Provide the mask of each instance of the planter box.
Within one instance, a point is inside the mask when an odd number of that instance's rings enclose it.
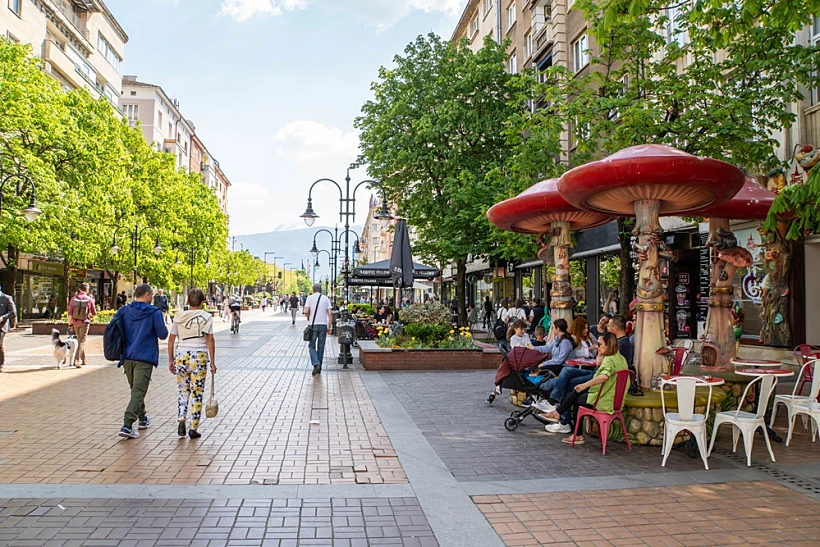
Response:
[[[501,362],[501,355],[498,349],[453,350],[437,349],[398,349],[382,348],[372,341],[360,340],[359,345],[359,359],[366,370],[496,370]]]
[[[32,322],[32,335],[51,335],[53,329],[57,329],[61,335],[65,335],[69,325],[65,323],[41,322]],[[108,324],[91,324],[88,333],[90,335],[103,335],[105,329]]]

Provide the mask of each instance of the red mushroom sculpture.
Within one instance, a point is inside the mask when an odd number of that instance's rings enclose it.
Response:
[[[715,346],[710,346],[712,354],[717,347],[717,355],[710,355],[704,349],[703,362],[712,363],[714,367],[723,370],[733,370],[732,358],[736,357],[736,346],[733,328],[732,306],[734,289],[733,278],[737,268],[752,266],[753,259],[750,251],[738,246],[737,240],[729,227],[729,219],[748,220],[764,220],[767,215],[776,196],[752,178],[746,178],[743,188],[730,200],[720,205],[708,207],[690,214],[709,218],[710,235],[707,244],[712,249],[711,258],[709,306],[704,339]]]
[[[604,159],[574,168],[559,178],[558,189],[562,196],[575,207],[604,214],[637,217],[634,233],[638,238],[635,247],[639,260],[637,292],[638,297],[634,360],[641,385],[647,387],[651,379],[662,373],[667,366],[666,358],[655,351],[666,345],[663,316],[663,289],[660,273],[660,258],[673,258],[663,242],[663,231],[659,223],[659,216],[688,214],[703,207],[725,203],[743,187],[744,176],[740,169],[728,163],[712,159],[697,157],[667,146],[650,144],[626,148]]]
[[[562,317],[571,323],[572,317],[572,296],[569,278],[569,251],[572,245],[570,232],[605,224],[613,219],[610,215],[595,212],[580,210],[572,206],[563,199],[557,189],[557,179],[548,179],[534,185],[517,196],[494,205],[487,213],[488,218],[494,225],[503,230],[521,233],[538,234],[541,246],[538,255],[546,264],[555,266],[555,274],[553,278],[550,304],[552,321]],[[552,246],[552,257],[549,252]]]

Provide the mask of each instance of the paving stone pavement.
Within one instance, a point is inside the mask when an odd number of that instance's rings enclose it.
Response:
[[[762,438],[756,438],[753,468],[730,453],[727,433],[710,460],[711,472],[677,450],[662,469],[659,447],[636,447],[629,453],[623,444],[611,443],[604,457],[595,438],[573,449],[544,432],[542,425],[529,417],[516,432],[506,432],[502,422],[514,409],[504,397],[486,405],[494,371],[417,373],[363,371],[357,362],[346,371],[337,363],[338,345],[330,337],[322,377],[311,377],[306,345],[301,338],[304,318],[291,325],[288,313],[246,312],[240,335],[230,335],[227,324],[217,320],[217,390],[221,415],[202,424],[203,437],[195,442],[176,436],[176,386],[163,360],[155,373],[147,401],[153,424],[139,440],[125,441],[116,437],[128,389],[121,372],[93,352],[87,368],[55,371],[47,338],[15,333],[8,338],[8,372],[0,375],[0,546],[133,545],[374,546],[378,545],[498,547],[502,545],[817,545],[820,541],[820,526],[813,517],[820,507],[820,451],[800,426],[790,447],[774,444],[778,463],[769,463]],[[785,418],[781,412],[775,430],[785,436]]]

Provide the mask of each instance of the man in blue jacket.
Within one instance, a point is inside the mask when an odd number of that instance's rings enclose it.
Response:
[[[154,368],[158,366],[159,354],[158,340],[167,338],[169,334],[161,311],[152,305],[153,291],[149,284],[140,284],[135,289],[134,300],[130,305],[121,307],[116,314],[122,316],[125,335],[124,370],[131,389],[131,398],[124,414],[124,422],[118,436],[130,439],[139,438],[139,434],[133,427],[134,422],[138,420],[138,429],[143,430],[150,426],[150,418],[146,412],[144,401]]]

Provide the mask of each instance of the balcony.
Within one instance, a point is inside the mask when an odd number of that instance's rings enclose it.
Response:
[[[553,42],[552,33],[552,29],[550,21],[545,21],[538,29],[534,29],[535,35],[533,43],[533,58],[537,57],[549,45]]]
[[[85,78],[77,71],[74,61],[68,57],[59,44],[51,40],[46,40],[44,46],[44,60],[50,65],[50,72],[56,72],[74,88],[80,88],[85,86],[87,82]]]
[[[48,0],[47,5],[55,10],[57,14],[63,18],[68,25],[69,25],[87,41],[90,41],[90,34],[85,23],[74,10],[71,4],[63,0]]]

